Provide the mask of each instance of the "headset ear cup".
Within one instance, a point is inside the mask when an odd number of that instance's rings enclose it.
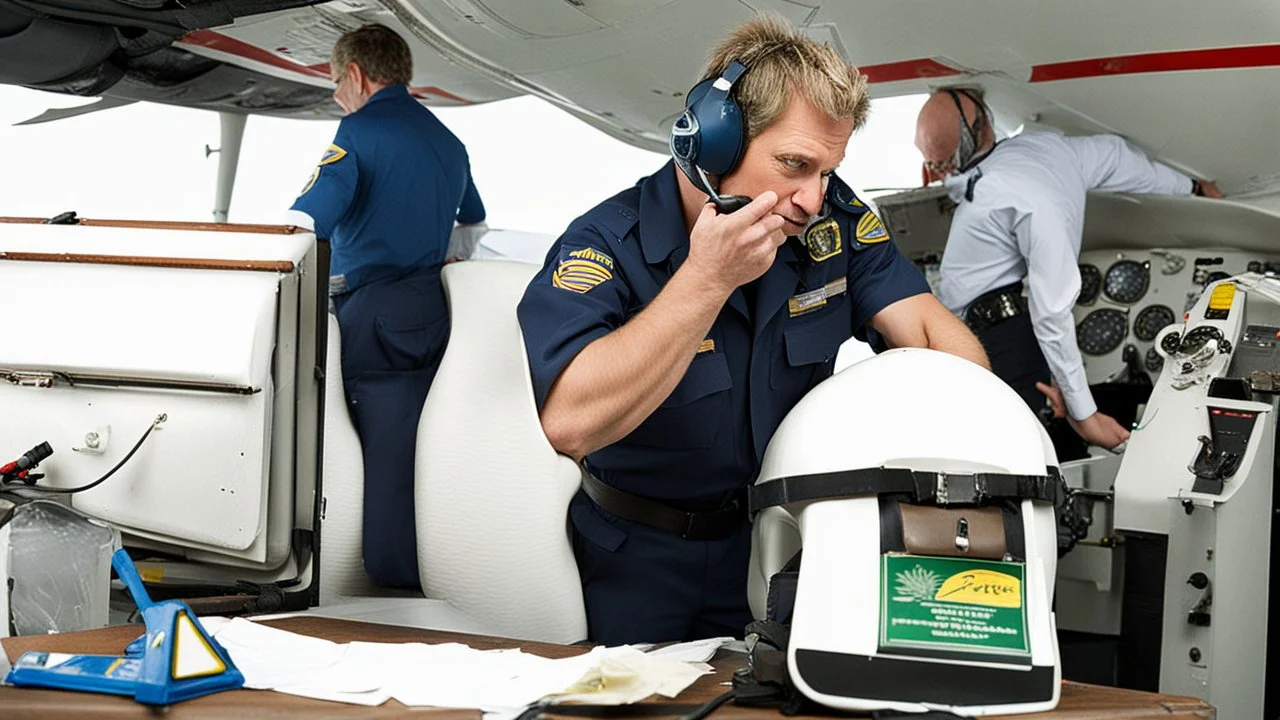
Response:
[[[744,124],[740,107],[732,98],[727,97],[719,101],[708,98],[692,107],[692,111],[699,124],[699,157],[698,164],[710,173],[723,176],[735,169],[741,159],[745,147],[744,136]]]
[[[718,78],[710,78],[695,85],[686,98],[686,112],[672,124],[672,153],[681,152],[684,159],[712,174],[723,175],[735,169],[745,149],[745,125],[741,108],[725,88],[717,86]],[[687,146],[681,136],[692,138],[691,149]]]

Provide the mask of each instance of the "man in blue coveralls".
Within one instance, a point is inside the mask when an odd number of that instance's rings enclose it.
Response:
[[[851,335],[898,347],[931,347],[987,365],[986,357],[973,335],[933,297],[918,269],[898,252],[878,219],[835,174],[851,135],[867,116],[866,79],[829,47],[810,40],[778,18],[760,15],[721,42],[673,130],[673,163],[578,218],[556,242],[518,307],[543,428],[555,449],[585,463],[584,486],[569,507],[574,546],[584,589],[591,640],[608,644],[739,635],[751,618],[745,592],[751,538],[743,491],[756,477],[767,444],[783,418],[807,391],[831,374],[837,349]]]
[[[348,404],[364,450],[363,560],[367,575],[382,585],[415,589],[419,586],[413,493],[416,432],[423,404],[449,335],[449,314],[439,276],[455,222],[469,224],[484,221],[485,209],[471,177],[467,152],[462,143],[429,111],[408,93],[413,64],[407,42],[385,26],[369,25],[341,36],[333,48],[331,65],[336,100],[346,113],[335,137],[290,212],[296,223],[311,228],[331,245],[330,293],[340,327],[342,370]]]

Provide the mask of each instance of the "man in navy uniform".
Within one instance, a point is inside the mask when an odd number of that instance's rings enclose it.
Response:
[[[584,462],[584,486],[570,506],[574,545],[584,589],[591,640],[609,644],[739,635],[750,620],[745,587],[751,538],[743,491],[757,476],[765,448],[784,416],[809,389],[831,374],[838,346],[851,336],[875,335],[890,347],[929,347],[952,352],[986,366],[985,355],[972,334],[934,299],[918,269],[899,253],[876,217],[834,173],[853,131],[863,123],[869,102],[863,77],[832,50],[803,36],[781,19],[759,15],[721,42],[673,130],[673,163],[576,219],[554,245],[518,308],[543,428],[555,449]],[[849,427],[849,442],[858,442],[858,427]]]
[[[334,138],[289,215],[331,243],[330,294],[340,327],[342,370],[348,404],[364,450],[363,558],[367,575],[384,586],[418,588],[413,482],[417,424],[449,334],[449,314],[439,276],[455,223],[472,224],[484,221],[485,209],[471,177],[467,152],[462,143],[429,111],[408,94],[413,64],[407,43],[386,26],[369,25],[341,36],[333,48],[331,64],[336,100],[346,113]]]

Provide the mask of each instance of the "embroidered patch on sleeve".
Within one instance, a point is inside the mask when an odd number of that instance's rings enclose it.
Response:
[[[347,156],[346,150],[334,144],[330,144],[324,153],[321,159],[313,171],[304,187],[299,194],[299,196],[304,195],[312,189],[318,179],[323,166],[335,163]]]
[[[600,285],[613,279],[614,260],[608,255],[591,248],[584,248],[562,254],[562,258],[552,275],[552,283],[555,287],[572,292],[583,294]]]
[[[334,144],[330,144],[318,164],[321,166],[334,163],[344,158],[347,154],[346,150]]]
[[[304,195],[314,186],[319,177],[320,171],[320,167],[317,166],[313,171],[304,187],[299,194],[299,196]]]
[[[889,235],[878,217],[868,209],[859,220],[855,234],[858,241],[862,244],[873,244],[889,240]]]

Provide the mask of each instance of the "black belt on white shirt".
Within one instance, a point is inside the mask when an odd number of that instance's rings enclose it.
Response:
[[[1028,312],[1027,300],[1022,296],[1022,283],[1019,282],[985,293],[970,303],[965,313],[965,322],[974,333],[978,333],[1000,322]]]

